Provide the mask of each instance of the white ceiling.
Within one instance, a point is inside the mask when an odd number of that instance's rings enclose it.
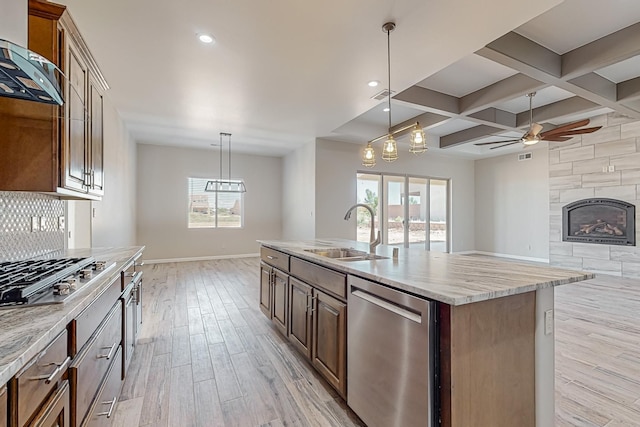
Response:
[[[111,87],[107,95],[137,142],[208,148],[221,132],[232,132],[234,150],[278,157],[320,136],[359,144],[387,132],[387,113],[381,111],[387,102],[370,99],[387,84],[372,88],[366,85],[369,80],[387,81],[386,35],[381,29],[382,23],[392,20],[398,25],[391,35],[391,87],[396,94],[415,85],[457,97],[461,97],[516,74],[515,70],[472,53],[512,30],[560,54],[640,21],[640,2],[636,0],[538,0],[505,0],[425,2],[421,0],[328,0],[318,2],[287,0],[257,1],[192,0],[184,3],[165,0],[58,0],[68,6]],[[438,148],[439,136],[471,128],[478,124],[457,116],[429,129],[429,141],[434,150],[476,159],[505,152],[466,144],[444,150]],[[638,61],[630,60],[597,71],[614,82],[637,76]],[[568,98],[574,94],[549,85],[537,91],[534,107]],[[393,125],[425,113],[422,107],[392,102]],[[528,109],[528,99],[519,96],[494,106],[516,114]],[[206,32],[217,38],[214,45],[203,45],[195,36]]]

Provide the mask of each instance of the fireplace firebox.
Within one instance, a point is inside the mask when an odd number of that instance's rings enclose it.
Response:
[[[622,245],[635,246],[635,205],[619,200],[604,198],[590,198],[571,203],[563,207],[563,241],[615,245]]]

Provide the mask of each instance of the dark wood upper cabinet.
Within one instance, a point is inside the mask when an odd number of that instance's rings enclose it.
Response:
[[[0,191],[33,191],[53,194],[63,198],[75,198],[99,200],[104,190],[103,146],[103,93],[108,87],[104,78],[66,7],[55,3],[29,0],[28,33],[28,48],[55,63],[68,78],[61,77],[61,88],[65,104],[59,107],[27,101],[0,97]]]

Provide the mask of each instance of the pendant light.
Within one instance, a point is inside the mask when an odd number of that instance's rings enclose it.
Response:
[[[410,139],[410,152],[417,154],[427,151],[426,142],[426,137],[424,131],[418,122],[412,124],[396,130],[392,132],[391,107],[391,87],[390,32],[394,30],[396,26],[394,22],[387,22],[381,28],[387,35],[388,81],[388,105],[386,109],[388,113],[388,132],[387,134],[369,141],[362,153],[362,165],[366,167],[372,167],[376,165],[375,156],[375,152],[371,144],[382,139],[385,139],[382,150],[382,159],[388,162],[392,162],[398,159],[398,154],[397,143],[393,135],[413,127]]]
[[[229,193],[245,193],[246,189],[243,180],[231,180],[231,133],[220,132],[220,137],[219,150],[220,148],[219,163],[219,179],[210,180],[206,182],[205,190],[206,192]],[[228,147],[228,179],[223,179],[223,170],[222,172],[224,147],[223,142],[223,137],[227,137]]]
[[[417,121],[416,124],[411,132],[410,141],[410,147],[409,151],[414,154],[419,154],[427,151],[425,131],[420,126]]]

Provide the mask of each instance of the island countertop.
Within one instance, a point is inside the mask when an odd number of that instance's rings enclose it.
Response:
[[[342,261],[322,256],[305,250],[309,249],[350,248],[368,252],[369,248],[368,243],[339,239],[315,239],[317,240],[290,241],[258,240],[262,245],[330,268],[380,283],[396,289],[405,291],[454,306],[466,304],[513,295],[595,278],[594,273],[568,270],[545,266],[507,261],[490,258],[428,251],[414,248],[399,248],[398,260],[391,258],[394,246],[380,245],[375,249],[377,254],[389,258],[385,259],[354,261]]]
[[[89,288],[84,288],[65,303],[38,306],[0,309],[0,369],[0,387],[7,382],[32,358],[40,352],[61,332],[66,328],[68,323],[100,295],[102,291],[118,277],[124,266],[145,250],[141,247],[111,248],[77,249],[57,252],[38,258],[77,257],[93,257],[97,260],[105,261],[109,263],[115,262],[115,266],[107,271]]]

